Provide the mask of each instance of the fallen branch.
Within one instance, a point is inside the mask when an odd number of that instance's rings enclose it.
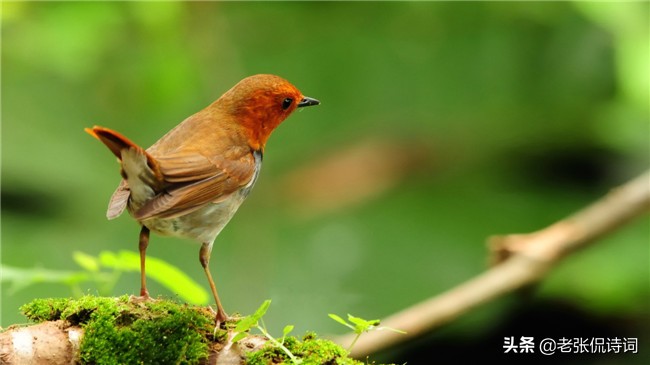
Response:
[[[492,261],[495,266],[476,277],[440,295],[424,301],[390,316],[382,321],[382,325],[407,331],[406,335],[389,332],[371,332],[361,337],[352,350],[352,357],[361,358],[378,351],[419,336],[453,320],[472,309],[508,293],[540,280],[564,257],[577,249],[591,244],[635,218],[644,214],[650,209],[650,170],[635,179],[609,192],[606,196],[584,209],[544,229],[528,234],[516,234],[491,237],[488,242],[493,254]],[[345,347],[353,341],[355,334],[349,334],[334,340]]]
[[[72,325],[64,320],[46,322],[26,327],[18,327],[12,328],[0,335],[0,363],[5,364],[59,365],[80,364],[79,349],[85,331],[78,326]],[[212,365],[230,365],[243,363],[247,353],[260,350],[266,343],[266,339],[259,336],[249,336],[236,344],[228,342],[225,346],[211,349],[208,358],[202,360],[199,364]]]

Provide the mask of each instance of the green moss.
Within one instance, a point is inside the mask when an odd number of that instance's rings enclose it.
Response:
[[[52,299],[37,299],[28,304],[21,306],[20,311],[31,320],[38,323],[46,321],[60,319],[62,313],[66,308],[71,299],[61,298],[56,298]]]
[[[322,339],[318,339],[314,333],[307,333],[301,342],[293,337],[286,338],[284,344],[290,351],[293,354],[302,360],[302,365],[319,365],[323,364],[338,365],[363,365],[364,363],[347,357],[347,351],[331,341]],[[248,365],[289,364],[293,363],[282,350],[269,343],[258,351],[248,354]]]
[[[38,299],[21,307],[21,311],[30,319],[37,322],[62,319],[81,326],[85,330],[80,349],[80,357],[83,363],[90,364],[194,364],[208,356],[208,346],[211,340],[214,327],[214,316],[204,308],[192,307],[165,300],[146,302],[131,302],[127,296],[116,298],[107,298],[86,296],[77,300],[69,299]],[[225,338],[225,331],[221,332],[219,338]]]
[[[218,346],[226,341],[228,331],[220,330],[214,335],[214,315],[209,309],[202,307],[193,307],[166,300],[139,302],[130,301],[128,296],[113,298],[86,296],[79,299],[37,299],[21,307],[21,311],[32,321],[39,322],[58,320],[65,320],[84,329],[84,334],[80,348],[80,360],[85,364],[195,364],[208,356],[210,346]],[[301,340],[291,337],[285,338],[284,345],[306,365],[316,364],[343,365],[363,365],[364,363],[347,357],[347,351],[329,340],[320,339],[313,333],[307,333]],[[262,349],[248,354],[248,365],[291,364],[290,360],[284,352],[268,342]],[[235,323],[226,323],[231,330]]]

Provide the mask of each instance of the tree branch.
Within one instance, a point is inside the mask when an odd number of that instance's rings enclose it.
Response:
[[[564,257],[577,249],[591,244],[635,218],[644,214],[650,209],[650,170],[620,187],[614,189],[601,199],[582,210],[544,229],[528,234],[517,234],[489,237],[488,244],[492,252],[492,262],[496,265],[474,278],[442,294],[424,301],[390,316],[382,321],[382,325],[407,331],[406,335],[393,333],[388,331],[376,331],[362,335],[352,350],[352,356],[359,358],[419,336],[453,320],[472,309],[501,296],[542,279],[548,271]],[[345,347],[353,341],[355,334],[349,334],[334,340]]]

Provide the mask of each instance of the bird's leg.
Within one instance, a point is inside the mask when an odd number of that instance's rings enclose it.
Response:
[[[139,242],[140,261],[141,275],[141,286],[140,295],[142,299],[150,299],[149,294],[146,285],[145,266],[146,250],[148,246],[149,241],[150,231],[147,227],[143,225],[140,233]]]
[[[221,323],[225,322],[228,318],[227,314],[224,311],[219,298],[216,287],[208,267],[212,248],[213,241],[208,243],[203,243],[200,250],[199,256],[200,262],[204,270],[208,280],[213,295],[217,306],[217,312],[216,317],[217,327],[219,327]]]

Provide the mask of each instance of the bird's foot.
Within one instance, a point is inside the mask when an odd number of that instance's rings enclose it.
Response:
[[[148,293],[147,294],[139,296],[137,296],[133,295],[129,296],[129,301],[133,303],[153,302],[157,301],[157,300],[149,296]]]
[[[240,317],[232,317],[227,315],[223,309],[219,308],[215,311],[211,306],[208,306],[208,308],[215,317],[215,330],[219,328],[223,325],[225,325],[226,322],[238,319]]]

